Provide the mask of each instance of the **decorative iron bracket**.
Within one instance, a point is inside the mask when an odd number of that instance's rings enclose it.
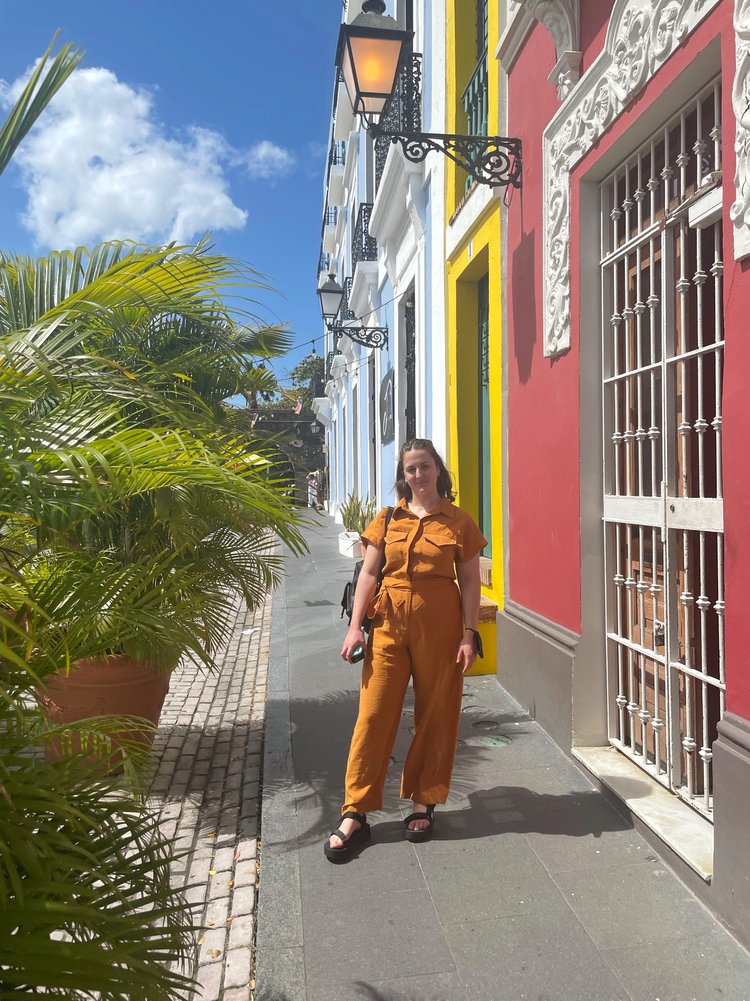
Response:
[[[346,336],[356,343],[369,348],[380,348],[387,347],[388,341],[388,327],[362,327],[339,326],[331,325],[328,329],[338,341],[342,336]]]
[[[492,187],[521,187],[522,161],[521,139],[517,138],[428,133],[408,131],[396,132],[381,128],[379,124],[365,121],[366,127],[374,139],[387,138],[394,144],[400,143],[406,158],[415,163],[422,162],[430,151],[443,152],[476,181]]]

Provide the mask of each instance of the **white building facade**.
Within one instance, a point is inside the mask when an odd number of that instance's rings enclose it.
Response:
[[[334,327],[351,327],[353,336],[326,331],[326,395],[314,401],[314,412],[326,432],[328,510],[334,517],[350,495],[375,499],[379,506],[393,501],[396,463],[401,443],[413,437],[430,437],[440,452],[446,451],[446,426],[444,252],[444,157],[434,156],[418,164],[407,161],[400,147],[384,138],[374,141],[353,113],[344,84],[337,80],[333,105],[329,165],[324,194],[320,281],[333,274],[346,293]],[[414,30],[414,54],[400,72],[398,91],[380,122],[389,127],[441,132],[445,116],[445,91],[444,0],[395,0],[388,12],[405,28]],[[388,329],[382,346],[365,346],[363,327]],[[360,13],[359,4],[349,2],[343,16],[349,23]]]

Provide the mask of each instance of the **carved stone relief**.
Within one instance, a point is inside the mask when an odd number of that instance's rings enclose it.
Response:
[[[571,342],[570,307],[570,172],[672,53],[720,0],[615,0],[604,50],[569,96],[545,131],[544,139],[545,245],[544,281],[545,355],[554,356],[569,349]],[[750,0],[736,0],[743,8],[750,8]],[[748,173],[748,190],[750,194],[750,177]]]
[[[557,62],[548,79],[556,85],[559,99],[564,100],[580,77],[580,69],[581,53],[579,49],[580,20],[579,11],[579,0],[513,0],[517,5],[525,9],[528,13],[545,26],[556,47]]]
[[[736,53],[736,68],[732,96],[736,127],[735,147],[736,157],[736,169],[735,178],[736,196],[730,212],[730,217],[734,224],[734,256],[737,261],[750,255],[750,0],[735,0],[734,21]]]
[[[556,47],[558,60],[566,52],[579,50],[579,0],[514,0],[518,4],[526,9],[532,16],[546,27]]]

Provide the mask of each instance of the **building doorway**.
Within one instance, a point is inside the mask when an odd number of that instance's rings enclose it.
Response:
[[[712,744],[725,709],[722,460],[722,379],[724,352],[722,272],[720,81],[709,84],[602,184],[602,324],[606,629],[609,742],[706,817],[712,818]]]

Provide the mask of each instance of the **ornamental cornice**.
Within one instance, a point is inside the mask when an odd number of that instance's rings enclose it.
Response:
[[[654,74],[720,0],[615,0],[603,51],[570,94],[546,129],[543,138],[544,154],[545,229],[544,250],[544,354],[554,356],[570,349],[571,340],[570,297],[570,172],[621,114]],[[736,0],[743,9],[749,6],[748,0]]]
[[[736,164],[735,182],[736,196],[730,211],[730,217],[734,225],[734,260],[740,260],[750,255],[750,0],[735,0],[734,21],[736,56],[736,67],[733,85],[732,98],[736,127],[735,142]]]

